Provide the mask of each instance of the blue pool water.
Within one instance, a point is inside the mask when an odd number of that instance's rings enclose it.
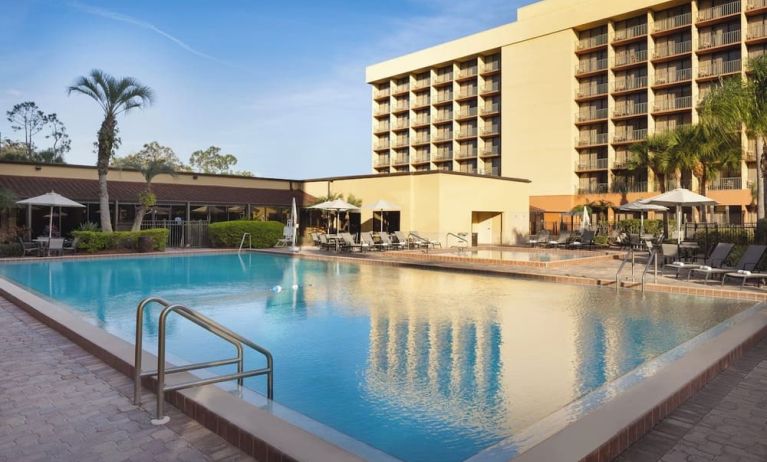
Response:
[[[78,312],[115,335],[133,341],[136,303],[151,294],[192,307],[273,351],[275,359],[275,401],[397,458],[413,461],[461,461],[517,433],[582,396],[747,308],[752,303],[575,286],[462,273],[296,259],[278,255],[209,254],[197,255],[37,262],[0,265],[0,275]],[[228,357],[230,347],[181,318],[170,318],[169,351],[174,357],[189,361]],[[145,323],[149,349],[156,338],[156,309]],[[264,378],[252,378],[245,383],[251,388],[264,393]],[[251,357],[252,366],[258,365],[261,358]]]

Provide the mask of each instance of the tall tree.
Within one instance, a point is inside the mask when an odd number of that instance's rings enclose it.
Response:
[[[35,102],[30,101],[17,104],[9,111],[7,111],[7,119],[11,124],[11,128],[16,131],[22,131],[24,136],[24,142],[27,152],[27,156],[31,159],[34,153],[34,136],[43,130],[47,121],[46,116],[38,107]]]
[[[199,150],[195,151],[191,154],[189,162],[192,170],[202,173],[219,174],[229,174],[247,176],[254,176],[250,171],[236,171],[232,169],[238,162],[237,157],[231,154],[221,154],[221,148],[215,146],[211,146],[204,150]]]
[[[764,55],[750,60],[748,66],[748,80],[743,80],[738,76],[728,78],[722,81],[704,100],[700,108],[701,122],[706,125],[708,130],[723,133],[739,133],[744,126],[748,135],[754,138],[756,142],[757,179],[756,183],[757,219],[765,218],[765,170],[767,170],[767,159],[765,151],[765,141],[767,137],[767,56]]]
[[[667,132],[662,133],[651,135],[644,141],[634,144],[629,147],[632,157],[627,164],[630,171],[636,171],[644,169],[649,169],[653,174],[661,192],[665,192],[667,176],[674,171],[670,162],[669,152],[674,138]]]
[[[65,125],[58,118],[57,113],[53,113],[46,115],[46,125],[48,133],[45,137],[53,141],[50,150],[52,153],[63,161],[64,154],[70,151],[71,147],[71,141],[67,133]]]
[[[90,97],[96,101],[104,112],[104,118],[98,131],[97,167],[99,180],[99,196],[101,229],[110,233],[112,229],[109,211],[109,200],[107,178],[110,160],[113,154],[117,128],[117,117],[134,109],[146,108],[154,99],[154,92],[147,86],[143,85],[135,79],[130,77],[117,78],[95,68],[88,76],[80,76],[68,90],[68,94],[79,93]]]

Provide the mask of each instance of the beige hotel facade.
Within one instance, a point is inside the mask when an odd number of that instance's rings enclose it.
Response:
[[[372,167],[375,174],[447,170],[473,174],[530,179],[530,206],[555,215],[582,203],[604,199],[616,205],[657,194],[661,187],[649,171],[631,172],[626,169],[630,145],[656,133],[698,121],[697,104],[723,77],[745,75],[748,60],[767,51],[767,0],[705,0],[660,2],[656,0],[544,0],[518,9],[518,21],[367,67],[367,80],[372,85]],[[720,172],[708,185],[708,194],[722,204],[716,208],[715,220],[735,222],[751,221],[749,210],[752,203],[751,185],[756,176],[753,140],[743,138],[744,155],[740,168]],[[685,173],[680,180],[683,187],[698,188],[697,179]]]

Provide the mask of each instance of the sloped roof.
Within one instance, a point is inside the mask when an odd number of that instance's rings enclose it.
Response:
[[[284,206],[290,206],[292,197],[295,197],[298,206],[312,203],[315,198],[300,190],[289,190],[220,186],[211,186],[153,183],[152,188],[159,202],[187,202],[217,204],[246,204]],[[71,199],[82,202],[89,201],[98,201],[98,180],[91,180],[45,177],[33,177],[0,175],[0,187],[4,187],[14,192],[19,200],[53,191]],[[110,200],[132,203],[137,201],[138,194],[144,189],[144,184],[139,182],[109,181],[108,185]]]

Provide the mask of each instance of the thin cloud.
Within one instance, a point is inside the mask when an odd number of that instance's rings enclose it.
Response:
[[[232,66],[231,64],[194,48],[189,45],[180,39],[168,33],[151,23],[126,15],[115,12],[102,8],[91,6],[77,2],[73,2],[69,5],[88,14],[89,14],[121,22],[154,32],[175,44],[186,51],[196,56],[222,64]]]

